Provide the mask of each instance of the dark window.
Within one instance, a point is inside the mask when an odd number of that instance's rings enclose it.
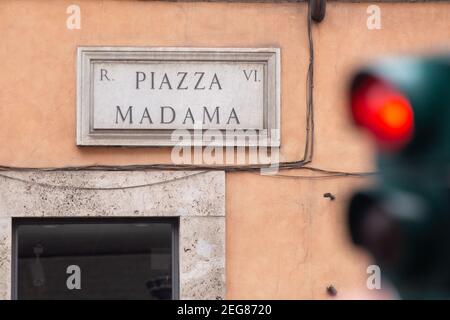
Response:
[[[19,299],[166,299],[177,298],[178,289],[177,266],[178,265],[177,242],[178,219],[143,219],[134,218],[78,219],[66,218],[50,219],[46,218],[38,219],[20,218],[13,220],[14,233],[13,286],[13,297]]]

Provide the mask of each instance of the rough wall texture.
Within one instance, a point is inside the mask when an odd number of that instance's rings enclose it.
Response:
[[[63,166],[67,165],[153,163],[170,162],[170,151],[165,148],[77,148],[75,144],[75,99],[76,93],[75,52],[78,45],[281,47],[282,56],[282,113],[281,117],[282,139],[282,160],[295,160],[302,154],[305,136],[305,79],[308,57],[306,30],[306,5],[302,3],[177,3],[146,1],[78,1],[82,15],[81,30],[67,30],[66,25],[66,8],[72,1],[52,1],[48,0],[10,1],[0,1],[0,32],[2,36],[0,87],[0,118],[2,125],[0,129],[0,164],[20,166]],[[326,298],[326,285],[335,284],[338,294],[365,287],[365,272],[369,259],[350,247],[345,233],[344,216],[345,200],[350,190],[369,181],[350,178],[330,180],[313,180],[273,178],[247,173],[233,173],[227,175],[226,194],[227,226],[227,298]],[[381,3],[382,29],[370,31],[366,28],[367,4],[333,2],[328,3],[326,19],[313,30],[315,45],[315,149],[313,166],[329,169],[359,171],[372,170],[372,146],[354,130],[349,121],[345,106],[346,79],[354,67],[378,55],[394,52],[420,51],[446,44],[450,35],[450,3]],[[334,202],[322,197],[326,191],[337,195]],[[289,174],[308,175],[303,170]]]
[[[0,216],[28,217],[51,216],[127,216],[131,214],[135,216],[224,216],[224,211],[223,203],[224,197],[223,185],[216,183],[217,176],[213,173],[199,172],[142,171],[124,172],[120,178],[113,172],[5,172],[1,173],[0,196]],[[90,190],[90,188],[107,188],[103,190]],[[148,192],[147,185],[151,185],[152,192]],[[31,180],[32,184],[26,182]]]

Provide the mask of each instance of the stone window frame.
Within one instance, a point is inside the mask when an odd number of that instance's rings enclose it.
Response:
[[[226,290],[225,275],[225,171],[29,171],[23,172],[3,171],[0,175],[0,299],[12,299],[12,219],[16,217],[49,217],[53,218],[70,217],[93,217],[97,219],[119,217],[127,218],[134,217],[179,217],[178,245],[179,265],[179,299],[225,299]]]

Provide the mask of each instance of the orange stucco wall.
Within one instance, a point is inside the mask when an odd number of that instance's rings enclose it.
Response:
[[[75,143],[76,119],[76,47],[91,45],[235,47],[280,47],[282,54],[281,97],[282,161],[295,160],[302,156],[305,140],[305,81],[308,59],[306,24],[306,5],[302,3],[227,3],[87,0],[69,1],[33,0],[14,1],[2,0],[0,4],[0,146],[0,165],[36,167],[99,164],[142,164],[170,162],[170,150],[166,148],[137,148],[77,147]],[[356,289],[364,289],[369,258],[352,248],[345,233],[345,203],[350,191],[359,185],[370,183],[366,178],[342,178],[314,180],[266,177],[253,173],[228,173],[226,188],[227,239],[227,298],[326,298],[326,287],[332,283],[341,295]],[[313,30],[315,53],[315,140],[313,166],[332,170],[359,171],[373,170],[372,145],[351,126],[346,109],[345,89],[348,75],[355,66],[382,54],[425,50],[445,46],[450,38],[450,3],[413,3],[379,4],[382,15],[382,29],[369,31],[366,26],[368,4],[329,1],[325,20]],[[81,30],[66,29],[66,7],[77,3],[81,9]],[[334,202],[322,197],[326,191],[337,195]],[[310,175],[308,171],[299,170],[286,173],[293,175]]]

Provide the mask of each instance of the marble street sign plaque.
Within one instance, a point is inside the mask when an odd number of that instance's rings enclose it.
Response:
[[[199,130],[205,134],[216,131],[236,136],[236,139],[229,139],[222,145],[279,145],[279,134],[272,133],[279,129],[280,51],[276,48],[250,48],[168,48],[116,47],[80,47],[78,51],[77,126],[77,145],[168,146],[175,145],[177,141],[172,138],[173,130]],[[237,138],[252,134],[265,137],[259,141]],[[209,143],[199,142],[203,146]]]

